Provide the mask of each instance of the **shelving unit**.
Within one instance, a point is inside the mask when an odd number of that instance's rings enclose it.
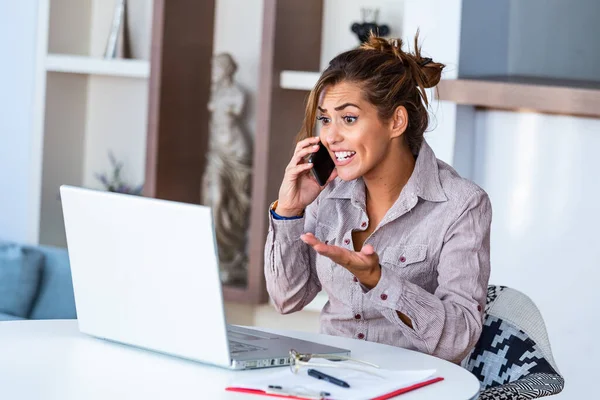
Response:
[[[35,121],[36,131],[35,143],[39,143],[40,180],[31,184],[39,186],[40,204],[31,206],[39,208],[36,230],[40,244],[66,246],[61,204],[58,194],[60,185],[65,184],[95,188],[102,187],[95,177],[95,173],[110,172],[109,151],[124,163],[124,178],[132,184],[138,184],[144,181],[148,93],[150,39],[152,2],[141,2],[129,8],[130,15],[137,25],[130,27],[135,45],[134,59],[104,59],[103,55],[112,19],[115,0],[82,0],[74,3],[68,0],[41,0],[39,4],[38,61],[37,99],[40,117]]]

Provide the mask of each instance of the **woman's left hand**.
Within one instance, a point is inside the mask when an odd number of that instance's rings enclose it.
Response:
[[[329,258],[336,263],[345,268],[355,276],[362,284],[368,288],[372,288],[376,286],[381,276],[381,268],[379,264],[379,258],[372,245],[368,244],[363,246],[360,252],[353,251],[337,246],[329,245],[322,242],[311,233],[306,233],[301,236],[302,240],[314,249],[318,253]]]

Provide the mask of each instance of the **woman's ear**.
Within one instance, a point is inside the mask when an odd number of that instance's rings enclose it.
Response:
[[[390,138],[394,138],[399,137],[406,131],[408,124],[408,116],[406,108],[403,106],[398,106],[394,111],[391,122],[391,134]]]

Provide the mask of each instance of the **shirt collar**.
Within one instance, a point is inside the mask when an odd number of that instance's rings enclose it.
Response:
[[[422,144],[416,161],[415,168],[407,185],[413,183],[415,187],[414,191],[416,195],[427,201],[440,202],[448,200],[441,185],[438,166],[438,161],[432,149],[424,140]]]
[[[414,194],[427,201],[438,202],[446,201],[447,199],[440,182],[438,163],[437,159],[433,151],[424,140],[416,160],[415,167],[409,180],[403,189],[400,198],[405,193]],[[363,206],[366,202],[365,186],[362,177],[349,182],[346,182],[336,179],[337,183],[326,198],[351,199],[353,203]]]

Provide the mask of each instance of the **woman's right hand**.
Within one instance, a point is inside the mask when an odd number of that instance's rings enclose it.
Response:
[[[278,203],[275,211],[278,215],[289,217],[300,215],[308,205],[312,203],[323,189],[318,183],[312,175],[310,171],[312,164],[305,162],[306,156],[316,152],[321,144],[319,137],[311,137],[298,142],[291,160],[286,169],[284,177],[279,192]],[[337,171],[335,168],[327,182],[331,182],[337,175]]]

